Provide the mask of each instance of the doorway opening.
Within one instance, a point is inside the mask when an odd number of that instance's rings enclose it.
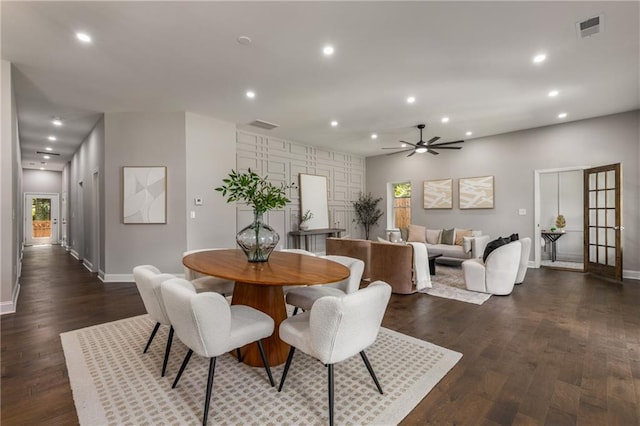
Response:
[[[25,220],[25,226],[24,239],[25,245],[58,244],[59,240],[58,218],[59,206],[59,194],[37,193],[25,193],[25,206],[24,210]]]

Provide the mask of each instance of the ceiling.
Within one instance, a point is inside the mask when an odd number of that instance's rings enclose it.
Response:
[[[632,110],[640,107],[639,80],[639,2],[127,2],[2,2],[2,58],[12,62],[24,167],[39,167],[43,157],[34,153],[49,146],[61,156],[47,160],[46,168],[61,170],[102,113],[128,111],[188,111],[236,123],[238,128],[363,156],[382,155],[382,147],[399,146],[398,140],[418,141],[417,123],[426,122],[425,140],[437,134],[444,141],[473,138]],[[602,14],[602,33],[579,39],[575,23]],[[246,125],[258,118],[281,126],[269,131]],[[84,45],[75,39],[75,31],[86,31],[94,40]],[[547,54],[547,61],[535,65],[531,59],[538,53]],[[327,58],[321,51],[326,44],[334,45],[335,53]],[[65,125],[54,128],[51,118],[60,117]],[[251,45],[239,44],[239,36],[251,37]],[[253,100],[244,96],[248,89],[257,93]],[[406,102],[408,95],[417,98],[413,105]],[[559,90],[559,96],[548,97],[550,90]],[[58,137],[54,143],[47,140],[49,134]],[[445,151],[442,155],[455,155],[456,151]]]

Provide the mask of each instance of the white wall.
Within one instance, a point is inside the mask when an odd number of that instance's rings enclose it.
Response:
[[[105,113],[105,198],[104,202],[105,218],[105,280],[130,280],[134,265],[151,264],[168,273],[182,273],[181,256],[187,245],[186,218],[186,174],[185,113],[135,113]],[[122,224],[122,166],[167,166],[167,224]]]
[[[522,236],[533,236],[535,226],[533,216],[534,188],[534,170],[603,165],[621,162],[623,166],[623,220],[626,229],[623,234],[624,264],[625,275],[640,277],[640,144],[640,111],[629,112],[471,140],[466,142],[461,151],[442,152],[438,157],[427,154],[408,157],[401,155],[368,157],[366,165],[367,172],[366,189],[375,196],[383,197],[386,206],[386,183],[410,181],[414,189],[412,197],[412,222],[435,228],[468,227],[481,230],[493,237],[517,232]],[[495,208],[486,210],[459,210],[457,200],[457,178],[495,175]],[[422,196],[423,180],[454,178],[454,208],[450,210],[424,210]],[[526,216],[517,215],[520,208],[526,209]],[[384,230],[382,226],[375,230],[381,237]],[[385,225],[386,217],[379,222]]]
[[[235,140],[237,128],[234,124],[186,112],[186,209],[184,213],[186,218],[187,250],[218,247],[236,248],[235,236],[236,222],[235,205],[227,203],[214,188],[220,185],[235,164],[236,158]],[[197,197],[202,199],[202,205],[197,206],[193,200]],[[191,219],[191,212],[196,216]]]
[[[329,225],[346,229],[345,233],[357,238],[365,234],[353,223],[354,216],[352,203],[364,189],[365,162],[363,157],[328,150],[243,131],[237,131],[237,170],[243,171],[249,168],[277,184],[294,182],[299,185],[299,173],[319,175],[327,177],[328,204],[329,210]],[[300,213],[299,190],[290,190],[289,195],[291,202],[284,209],[269,212],[264,219],[279,233],[281,238],[277,249],[292,247],[295,242],[287,236],[290,231],[298,229]],[[238,205],[237,211],[238,215],[237,224],[239,230],[253,221],[252,210],[243,205]],[[319,253],[325,251],[325,242],[321,235],[313,239],[311,250]]]
[[[62,189],[62,172],[58,171],[27,169],[23,169],[23,192],[25,193],[29,192],[34,193],[61,193]]]

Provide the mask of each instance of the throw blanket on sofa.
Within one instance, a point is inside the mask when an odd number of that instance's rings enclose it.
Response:
[[[416,285],[416,289],[419,290],[426,288],[432,288],[432,287],[428,265],[428,254],[426,246],[424,243],[414,242],[409,242],[413,247],[413,255],[414,269]]]

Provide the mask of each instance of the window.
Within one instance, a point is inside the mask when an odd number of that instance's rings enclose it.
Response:
[[[407,228],[411,222],[411,183],[401,183],[393,184],[393,228]]]

